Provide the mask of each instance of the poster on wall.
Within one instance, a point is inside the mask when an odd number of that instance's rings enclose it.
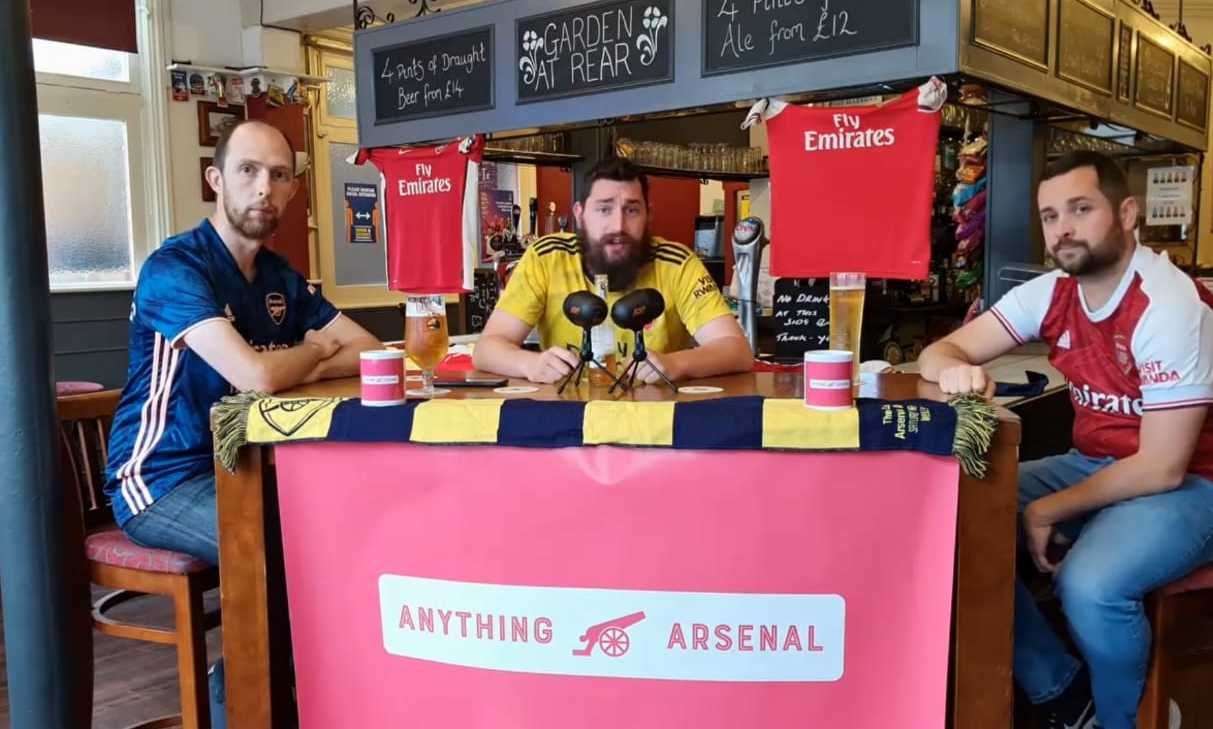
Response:
[[[345,216],[348,233],[347,239],[350,244],[377,244],[380,218],[378,186],[373,184],[357,183],[345,183]]]
[[[1147,226],[1191,225],[1193,210],[1193,193],[1195,168],[1190,166],[1152,168],[1148,172],[1148,180],[1146,206]]]
[[[515,258],[523,254],[517,227],[521,222],[515,219],[515,209],[522,198],[519,188],[518,169],[515,164],[486,162],[480,168],[479,198],[481,229],[481,244],[480,255],[482,263],[489,263],[504,255],[508,258]]]
[[[487,261],[492,260],[493,249],[490,243],[494,236],[504,239],[512,230],[512,212],[514,205],[514,194],[512,190],[490,189],[481,188],[480,195],[483,247],[482,248],[482,260]]]

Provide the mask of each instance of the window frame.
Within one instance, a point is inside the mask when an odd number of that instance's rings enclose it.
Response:
[[[169,234],[173,224],[171,180],[169,165],[167,92],[168,76],[165,59],[165,41],[171,29],[167,0],[136,0],[136,14],[139,54],[128,54],[129,82],[122,82],[35,71],[38,114],[123,121],[127,126],[127,161],[130,207],[130,232],[131,275],[128,281],[66,283],[51,282],[50,293],[133,290],[145,260]]]

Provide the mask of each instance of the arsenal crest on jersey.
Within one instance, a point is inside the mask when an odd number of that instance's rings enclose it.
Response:
[[[1114,345],[1116,353],[1117,362],[1123,373],[1127,375],[1132,370],[1133,364],[1129,346],[1126,337],[1122,334],[1116,334],[1114,337]]]
[[[284,295],[280,293],[275,292],[266,295],[266,303],[267,311],[275,325],[281,325],[285,318],[287,306]]]

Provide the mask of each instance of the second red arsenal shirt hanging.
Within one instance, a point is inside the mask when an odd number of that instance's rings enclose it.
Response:
[[[863,272],[874,278],[924,279],[930,271],[930,219],[935,189],[934,163],[941,120],[937,104],[926,101],[939,88],[928,85],[881,106],[815,108],[775,104],[766,112],[771,176],[771,274],[776,277],[805,278],[826,276],[832,272]]]
[[[483,151],[483,137],[476,137],[432,147],[363,149],[357,155],[358,165],[369,160],[381,171],[385,216],[388,289],[420,294],[456,293],[471,290],[477,251],[479,219],[478,194],[479,165]]]

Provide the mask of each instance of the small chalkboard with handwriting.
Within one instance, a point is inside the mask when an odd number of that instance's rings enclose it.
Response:
[[[488,109],[494,106],[493,41],[493,27],[487,26],[479,28],[378,49],[373,52],[373,85],[376,123],[398,122],[438,115],[444,115]]]
[[[802,356],[804,352],[829,348],[829,282],[828,278],[813,279],[777,279],[774,288],[775,353],[778,358],[793,358]]]
[[[764,67],[869,52],[919,44],[919,0],[702,0],[704,17],[704,44],[703,75],[724,74]]]
[[[520,19],[516,23],[515,44],[518,104],[672,81],[674,77],[674,0],[606,0]]]
[[[466,324],[468,333],[478,333],[482,331],[496,305],[499,295],[499,289],[496,271],[492,269],[474,269],[474,287],[466,296]]]

